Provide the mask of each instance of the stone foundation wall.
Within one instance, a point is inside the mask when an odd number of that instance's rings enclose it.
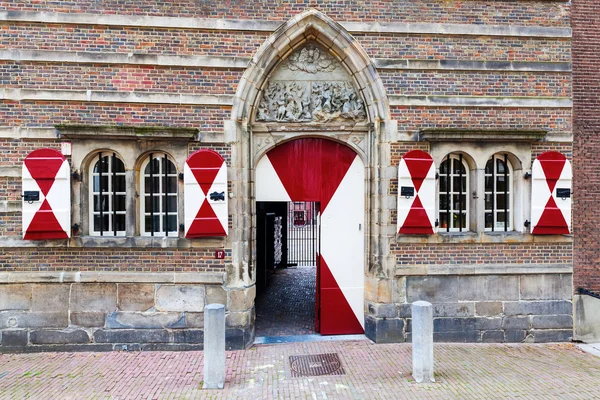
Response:
[[[157,274],[121,275],[113,273],[103,274],[73,274],[39,275],[11,273],[9,279],[20,283],[1,283],[0,289],[0,352],[77,350],[94,351],[114,350],[203,349],[204,308],[206,304],[217,303],[226,304],[226,339],[228,349],[239,349],[247,347],[253,338],[254,302],[254,289],[238,288],[224,289],[223,274]],[[63,283],[40,283],[44,280],[59,281]],[[139,282],[128,284],[127,280]]]
[[[408,276],[397,277],[388,292],[385,281],[367,283],[370,297],[376,301],[369,301],[366,321],[366,335],[378,343],[411,341],[411,302],[422,300],[433,303],[434,323],[434,340],[441,342],[541,342],[570,341],[573,335],[572,300],[572,273],[543,273],[539,274],[504,274]],[[387,304],[376,302],[386,300],[387,296],[392,302]]]

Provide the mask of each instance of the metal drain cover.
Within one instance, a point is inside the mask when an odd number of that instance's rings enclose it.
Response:
[[[327,354],[306,355],[294,356],[290,356],[291,377],[317,376],[328,375],[343,375],[345,373],[337,353],[329,353]]]

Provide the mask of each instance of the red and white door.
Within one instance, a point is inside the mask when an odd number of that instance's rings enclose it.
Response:
[[[320,333],[325,334],[347,334],[364,332],[364,217],[365,179],[364,164],[354,151],[344,145],[324,139],[306,138],[287,142],[273,149],[259,161],[256,167],[256,201],[303,201],[320,202],[320,253],[318,271],[318,300]]]
[[[571,227],[571,201],[572,171],[570,163],[564,155],[554,150],[540,154],[532,164],[532,179],[531,220],[531,234],[569,234]]]
[[[227,236],[228,228],[228,204],[227,181],[227,167],[225,161],[217,152],[207,149],[201,149],[190,155],[184,164],[184,204],[185,238],[194,238],[212,236]]]
[[[69,164],[65,158],[58,150],[46,148],[33,151],[25,158],[22,168],[22,207],[23,239],[30,240],[65,239],[70,237],[71,204],[70,171]]]

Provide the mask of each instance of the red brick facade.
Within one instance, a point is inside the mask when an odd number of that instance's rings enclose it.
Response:
[[[600,292],[600,242],[598,232],[600,221],[600,215],[597,211],[597,205],[600,198],[600,160],[598,156],[600,149],[600,81],[598,75],[600,68],[600,2],[578,0],[573,2],[573,100],[574,130],[573,150],[574,162],[574,189],[575,196],[573,225],[575,237],[573,262],[574,266],[574,286]]]

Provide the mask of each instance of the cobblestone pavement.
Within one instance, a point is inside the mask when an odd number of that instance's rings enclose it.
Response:
[[[296,268],[279,269],[270,276],[267,289],[256,299],[256,317],[255,328],[256,336],[283,336],[313,334],[315,322],[315,298],[316,272],[315,267],[300,267]]]
[[[600,398],[600,358],[584,352],[572,344],[435,344],[436,384],[416,384],[411,377],[411,348],[409,344],[376,345],[367,340],[286,344],[254,347],[248,350],[227,352],[227,376],[224,390],[202,390],[203,352],[65,353],[13,354],[0,355],[0,399],[311,399],[587,399]],[[321,353],[338,353],[343,365],[345,375],[291,378],[289,356]]]

